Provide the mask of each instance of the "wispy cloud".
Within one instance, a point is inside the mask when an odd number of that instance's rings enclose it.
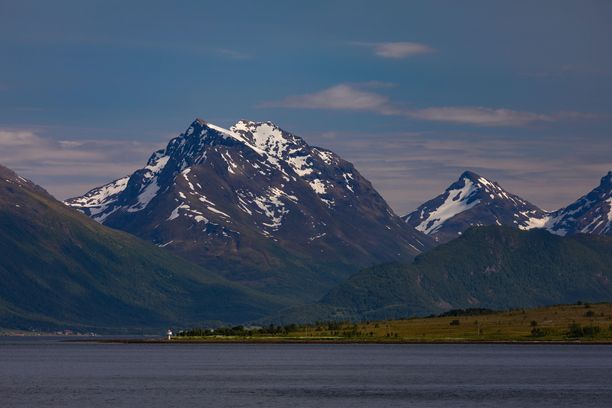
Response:
[[[408,110],[404,113],[408,116],[416,119],[432,121],[493,127],[519,127],[539,123],[581,120],[592,120],[604,118],[604,116],[592,113],[584,112],[565,111],[548,114],[537,113],[500,108],[472,107],[433,107],[421,109]]]
[[[418,55],[432,53],[436,51],[429,46],[424,44],[413,42],[353,42],[352,45],[354,45],[369,48],[377,57],[396,59],[402,59]]]
[[[423,120],[485,126],[523,126],[538,122],[549,122],[554,121],[553,117],[548,115],[505,109],[497,109],[481,107],[433,107],[429,108],[406,111],[406,114],[410,117]]]
[[[340,110],[367,111],[383,115],[402,116],[420,120],[492,127],[519,127],[539,123],[553,122],[565,120],[595,119],[596,115],[590,113],[576,112],[562,112],[551,114],[538,113],[501,108],[495,108],[472,106],[454,106],[415,108],[405,108],[391,100],[385,95],[372,91],[373,86],[366,84],[339,84],[317,92],[290,96],[275,102],[265,102],[259,106],[265,107]]]
[[[261,105],[265,107],[278,107],[293,108],[316,109],[351,110],[360,110],[380,112],[384,112],[390,105],[388,98],[382,95],[362,89],[362,87],[346,84],[340,84],[317,92],[300,95],[290,96],[280,101],[274,102],[266,102]]]
[[[130,140],[58,140],[39,134],[37,130],[19,129],[0,129],[0,163],[10,168],[40,184],[57,197],[61,199],[81,194],[91,188],[127,174],[142,166],[153,151],[163,146],[163,142],[146,142]]]

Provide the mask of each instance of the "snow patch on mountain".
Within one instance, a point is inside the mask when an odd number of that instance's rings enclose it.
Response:
[[[530,215],[533,213],[527,212],[520,212],[526,219],[522,225],[519,225],[519,229],[528,230],[538,228],[545,228],[550,221],[551,217],[547,215],[542,217],[534,217]]]
[[[275,230],[282,226],[283,217],[289,212],[285,207],[285,203],[281,199],[283,193],[274,189],[270,189],[268,195],[262,196],[254,196],[253,201],[255,204],[270,221],[262,223],[263,226],[271,228]]]
[[[170,157],[168,156],[161,156],[154,159],[150,160],[148,165],[143,168],[144,173],[142,176],[143,182],[135,204],[127,208],[126,211],[131,212],[135,212],[140,211],[147,207],[152,200],[156,197],[160,187],[158,183],[158,176],[166,165]]]
[[[306,155],[304,156],[290,157],[286,160],[289,164],[300,177],[303,177],[314,172],[307,160],[310,159],[310,156]]]
[[[97,221],[102,223],[110,213],[105,213],[108,207],[112,205],[116,200],[117,197],[127,186],[130,176],[126,176],[99,187],[91,190],[82,196],[71,200],[70,202],[66,201],[65,204],[70,205],[81,211],[86,213]]]
[[[309,182],[309,183],[314,192],[315,192],[320,195],[326,194],[327,190],[325,184],[319,179],[315,179]]]
[[[135,212],[143,210],[155,197],[160,188],[157,182],[157,177],[152,180],[143,188],[137,198],[137,203],[127,208],[126,211],[131,212]]]
[[[228,214],[225,213],[220,210],[216,209],[217,208],[210,206],[205,207],[210,211],[216,214],[220,215],[224,217],[231,218]]]
[[[284,171],[281,163],[288,165],[297,176],[306,180],[313,190],[319,195],[321,200],[328,206],[333,206],[335,201],[326,197],[329,188],[320,180],[321,174],[316,168],[316,162],[313,153],[328,166],[334,165],[334,153],[318,148],[312,148],[300,137],[284,131],[271,122],[257,122],[241,120],[229,129],[236,134],[235,135],[265,154],[269,162],[281,170],[287,176],[291,176]],[[347,180],[348,189],[353,190]]]
[[[318,148],[314,148],[313,151],[328,165],[332,165],[333,163],[333,153],[329,151],[320,149]]]
[[[447,220],[458,214],[467,210],[477,205],[480,201],[473,198],[473,194],[477,189],[472,181],[466,179],[463,188],[450,190],[449,189],[447,199],[437,208],[430,213],[426,219],[415,227],[418,230],[427,234],[435,233],[442,225]]]
[[[343,176],[344,179],[346,184],[347,190],[348,188],[350,192],[354,194],[355,192],[352,186],[351,185],[351,180],[353,180],[354,179],[352,174],[350,173],[344,173]]]
[[[90,191],[83,196],[76,199],[75,200],[73,205],[82,207],[93,208],[102,206],[110,197],[115,196],[126,188],[130,176],[128,176],[115,180],[108,184]]]
[[[187,204],[183,202],[172,211],[170,215],[165,221],[171,221],[177,219],[180,215],[194,219],[198,223],[202,222],[206,224],[210,221],[205,217],[203,213],[197,210],[192,208]]]

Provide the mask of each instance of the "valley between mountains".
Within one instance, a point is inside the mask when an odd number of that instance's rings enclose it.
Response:
[[[454,308],[483,307],[494,309],[612,299],[612,171],[591,192],[558,211],[545,211],[478,174],[467,170],[440,195],[426,202],[409,214],[399,217],[363,175],[350,163],[326,148],[317,147],[269,122],[240,121],[227,130],[198,118],[161,150],[154,152],[143,168],[61,203],[33,183],[0,166],[0,272],[4,283],[0,292],[0,327],[25,329],[82,328],[112,331],[275,321],[292,322],[400,317],[438,313]]]

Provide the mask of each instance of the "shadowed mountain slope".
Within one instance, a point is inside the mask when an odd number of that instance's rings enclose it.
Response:
[[[70,328],[110,331],[163,328],[173,324],[189,325],[216,322],[241,323],[264,315],[279,308],[282,303],[267,296],[229,281],[203,268],[176,257],[166,251],[128,234],[102,226],[51,197],[46,191],[0,165],[0,311],[0,327],[49,329]]]

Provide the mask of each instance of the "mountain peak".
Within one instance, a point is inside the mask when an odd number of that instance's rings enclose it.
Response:
[[[231,129],[236,128],[237,130],[239,129],[250,128],[256,128],[260,126],[265,125],[270,126],[276,128],[280,128],[276,124],[271,121],[255,121],[247,119],[241,119],[232,126]]]
[[[201,126],[205,126],[209,123],[207,121],[201,118],[197,117],[197,119],[196,117],[192,123],[192,125],[195,124],[197,124]]]
[[[191,136],[196,130],[203,129],[212,129],[216,131],[225,135],[231,134],[231,131],[222,127],[215,125],[208,121],[204,119],[198,117],[191,123],[187,130],[184,134],[186,136]],[[201,131],[200,136],[204,134]]]
[[[218,127],[198,118],[183,132],[169,142],[165,150],[155,152],[147,165],[127,177],[98,188],[95,192],[65,202],[104,224],[132,233],[204,265],[223,263],[228,276],[234,279],[280,290],[289,280],[317,282],[305,292],[302,285],[295,285],[295,296],[320,296],[330,281],[342,278],[356,269],[377,262],[405,260],[429,247],[431,240],[402,223],[368,181],[348,162],[329,150],[309,146],[305,141],[270,122],[240,121],[228,130]],[[306,262],[309,258],[316,261],[311,268]],[[333,267],[334,275],[325,275]]]
[[[482,225],[506,225],[524,229],[543,227],[548,218],[547,213],[519,197],[504,190],[497,182],[489,180],[471,171],[464,171],[458,180],[449,186],[442,194],[420,206],[417,210],[403,217],[406,223],[418,230],[441,241],[448,241],[458,236],[471,226]]]
[[[513,202],[516,204],[525,204],[526,202],[519,197],[508,192],[495,181],[484,177],[472,171],[463,172],[458,181],[450,186],[447,190],[456,189],[458,185],[465,186],[465,180],[470,180],[473,194],[485,194],[482,201],[499,200],[508,200]]]
[[[488,192],[500,193],[501,192],[508,194],[497,182],[486,178],[470,170],[466,170],[460,175],[458,182],[461,182],[466,179],[474,183],[476,189],[480,190],[484,190]]]
[[[309,146],[302,138],[284,130],[274,123],[270,121],[256,121],[245,119],[241,119],[228,129],[213,124],[201,118],[196,118],[191,124],[185,132],[175,139],[178,146],[182,146],[181,139],[187,139],[192,140],[192,143],[208,145],[211,141],[218,141],[218,135],[224,139],[229,138],[244,144],[260,153],[266,153],[272,156],[285,159],[287,154],[299,154],[298,152]],[[211,134],[209,130],[215,131]]]
[[[230,131],[241,134],[247,133],[251,133],[263,131],[277,131],[283,133],[288,133],[283,130],[277,125],[270,121],[256,121],[241,119],[237,123],[230,127]]]
[[[476,182],[481,178],[483,178],[480,175],[472,171],[468,170],[467,170],[463,172],[459,178],[459,180],[467,178],[468,179],[474,182]]]
[[[294,154],[308,147],[308,144],[301,138],[293,134],[282,129],[274,123],[269,121],[261,122],[246,120],[240,120],[235,125],[230,128],[231,132],[237,135],[249,143],[259,148],[276,157],[283,158],[288,154]]]

